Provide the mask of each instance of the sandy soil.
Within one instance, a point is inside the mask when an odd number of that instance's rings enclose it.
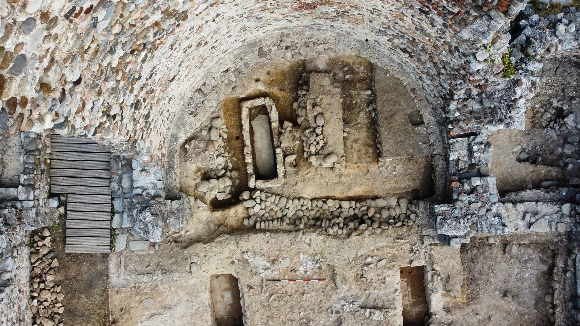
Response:
[[[512,191],[539,188],[542,181],[559,181],[564,177],[561,168],[551,166],[534,164],[527,162],[518,162],[517,157],[522,147],[534,142],[543,144],[545,150],[547,151],[554,146],[549,146],[550,142],[547,134],[541,130],[532,130],[528,131],[516,130],[500,130],[493,133],[491,137],[491,141],[493,148],[491,170],[491,174],[497,178],[497,187],[501,194]]]
[[[108,269],[108,254],[64,254],[65,235],[64,218],[52,229],[53,243],[55,256],[60,263],[59,271],[56,275],[55,283],[61,285],[61,291],[64,295],[62,303],[65,308],[62,317],[64,325],[109,326]]]
[[[461,260],[465,277],[464,284],[466,291],[465,301],[450,302],[443,308],[449,313],[445,316],[437,316],[430,322],[434,325],[550,325],[554,323],[554,296],[553,279],[564,275],[553,275],[556,256],[565,254],[558,244],[559,239],[548,237],[524,236],[526,237],[484,237],[472,239],[472,243],[463,245],[461,249]]]

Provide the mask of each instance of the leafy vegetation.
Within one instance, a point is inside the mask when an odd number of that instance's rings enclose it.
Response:
[[[116,230],[113,228],[111,228],[110,231],[110,248],[114,253],[115,247],[115,246],[117,234]]]
[[[29,248],[33,248],[35,247],[37,243],[34,239],[34,237],[40,234],[40,230],[42,229],[35,229],[37,230],[33,230],[30,232],[28,246]]]
[[[493,45],[491,44],[490,44],[486,47],[486,51],[488,52],[488,58],[485,60],[488,61],[491,65],[495,64],[495,61],[493,57],[492,49]]]
[[[508,50],[508,52],[504,53],[501,58],[502,63],[504,67],[502,75],[502,78],[509,78],[515,75],[516,70],[514,65],[511,59],[511,50]]]

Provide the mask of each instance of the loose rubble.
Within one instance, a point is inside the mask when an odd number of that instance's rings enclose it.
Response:
[[[220,117],[211,118],[210,127],[202,131],[198,138],[193,139],[184,146],[186,150],[193,150],[187,153],[185,158],[188,162],[195,163],[204,162],[202,180],[196,184],[195,188],[202,196],[208,200],[215,198],[219,200],[225,200],[231,198],[232,177],[237,177],[237,173],[231,170],[232,166],[228,159],[227,147],[224,142],[227,137],[227,130]],[[201,148],[205,149],[208,157],[197,157],[192,153],[197,153]]]
[[[30,281],[30,294],[29,305],[33,315],[33,326],[52,326],[56,325],[60,326],[64,325],[61,320],[61,316],[64,311],[64,307],[62,303],[64,295],[61,291],[61,286],[55,283],[55,276],[60,265],[58,260],[54,255],[51,245],[51,233],[48,228],[43,228],[30,238],[30,260],[31,264]]]
[[[303,131],[301,135],[302,140],[303,152],[304,157],[315,167],[320,166],[328,168],[333,168],[338,162],[340,158],[337,154],[327,149],[328,140],[324,133],[326,120],[324,115],[325,109],[322,105],[321,97],[315,98],[308,98],[309,88],[309,78],[308,74],[304,74],[300,82],[301,88],[298,92],[299,97],[298,101],[293,103],[293,107],[296,113],[298,124]],[[310,119],[307,112],[310,112]]]

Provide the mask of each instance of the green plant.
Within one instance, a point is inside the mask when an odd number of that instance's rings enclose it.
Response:
[[[116,230],[113,228],[111,228],[110,231],[110,247],[111,251],[113,251],[115,250],[115,246],[117,234]]]
[[[35,229],[37,230],[33,230],[30,232],[28,246],[29,248],[33,248],[35,247],[37,243],[34,239],[34,237],[40,234],[40,229]]]
[[[509,49],[506,53],[502,54],[501,60],[504,67],[503,72],[501,77],[504,78],[510,78],[515,75],[516,72],[515,67],[511,59],[511,49]]]
[[[495,63],[495,59],[493,57],[492,49],[493,45],[491,44],[489,44],[486,48],[487,53],[488,51],[488,58],[485,60],[487,61],[491,64],[494,65]]]

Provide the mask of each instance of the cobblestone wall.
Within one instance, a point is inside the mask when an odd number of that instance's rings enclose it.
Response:
[[[191,122],[207,114],[195,110],[204,101],[216,104],[222,94],[212,90],[222,84],[226,84],[260,61],[309,56],[331,51],[361,54],[385,66],[398,67],[398,73],[405,75],[419,98],[422,93],[435,110],[442,110],[453,93],[473,86],[472,68],[476,67],[474,55],[493,42],[492,56],[507,48],[509,21],[523,8],[524,2],[512,1],[478,6],[476,2],[370,1],[198,1],[194,2],[174,1],[155,2],[145,1],[76,1],[72,3],[61,1],[9,1],[0,9],[0,75],[0,91],[2,102],[12,121],[11,130],[33,130],[37,132],[52,128],[60,133],[102,137],[119,146],[128,145],[147,150],[157,159],[163,159],[167,136],[173,121]]]

